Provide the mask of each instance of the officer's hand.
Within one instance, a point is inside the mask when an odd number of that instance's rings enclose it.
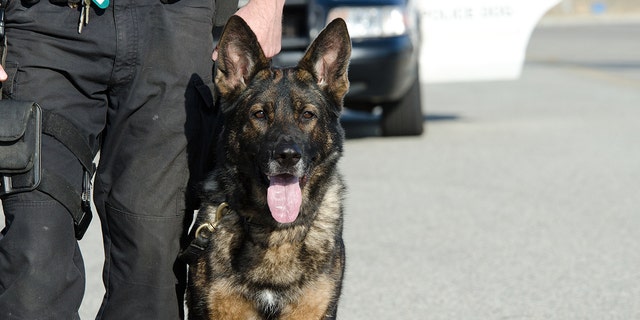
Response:
[[[249,26],[256,35],[262,49],[266,57],[271,58],[281,51],[282,27],[282,12],[285,0],[251,0],[244,6],[239,9],[235,14],[241,17]],[[212,55],[213,60],[217,60],[218,53],[216,48]]]

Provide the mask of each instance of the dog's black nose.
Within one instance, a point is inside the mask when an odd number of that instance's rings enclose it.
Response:
[[[301,151],[297,145],[293,143],[282,143],[277,146],[274,154],[277,161],[281,166],[293,166],[297,164],[301,158]]]

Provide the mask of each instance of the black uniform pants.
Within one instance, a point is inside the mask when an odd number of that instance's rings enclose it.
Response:
[[[100,151],[98,171],[95,180],[94,200],[102,225],[106,258],[103,275],[106,292],[98,318],[111,319],[176,319],[181,316],[185,269],[176,258],[190,219],[188,198],[190,181],[200,180],[200,158],[209,139],[213,109],[212,67],[214,0],[183,0],[168,4],[155,0],[111,0],[110,6],[104,10],[92,6],[89,24],[78,34],[79,9],[43,1],[28,7],[17,0],[12,0],[6,14],[6,30],[8,45],[6,68],[10,78],[4,85],[4,98],[36,101],[45,109],[59,113],[79,127],[96,152]],[[84,291],[85,277],[82,257],[74,234],[71,216],[57,200],[37,191],[12,195],[2,199],[6,222],[0,241],[0,319],[76,319]],[[65,147],[52,138],[44,136],[42,156],[44,170],[58,173],[81,190],[82,166]]]

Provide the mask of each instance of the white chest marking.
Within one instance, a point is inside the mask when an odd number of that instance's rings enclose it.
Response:
[[[272,291],[268,290],[263,290],[259,295],[260,304],[266,309],[268,310],[272,309],[276,306],[277,302],[276,300],[276,296]]]

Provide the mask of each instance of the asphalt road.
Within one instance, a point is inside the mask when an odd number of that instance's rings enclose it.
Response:
[[[428,133],[422,138],[369,138],[349,140],[342,166],[350,187],[345,233],[348,251],[348,267],[340,315],[345,319],[640,319],[640,82],[640,40],[640,23],[621,25],[557,25],[538,28],[532,36],[522,77],[519,81],[431,85],[424,86]]]
[[[640,81],[640,23],[587,25],[554,25],[537,28],[531,40],[522,77],[516,81],[424,85],[427,135],[414,138],[379,138],[375,117],[349,116],[345,121],[349,138],[341,167],[349,187],[345,232],[348,262],[339,316],[342,320],[391,319],[640,319]],[[80,312],[83,319],[94,318],[103,294],[100,275],[103,256],[97,218],[81,243],[87,267],[87,293]]]

